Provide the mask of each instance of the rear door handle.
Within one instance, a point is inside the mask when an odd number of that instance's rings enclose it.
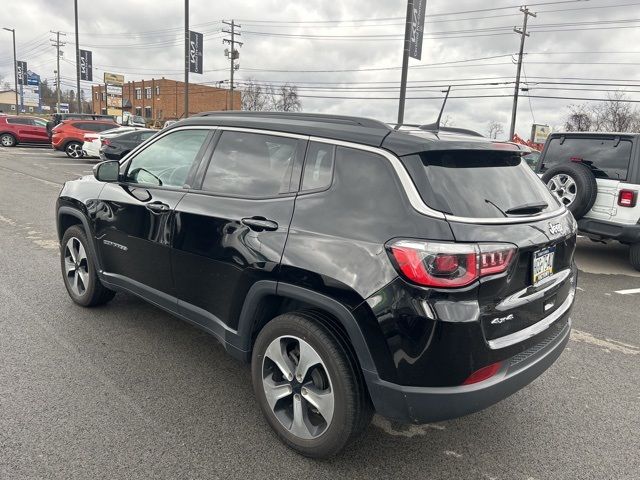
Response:
[[[170,206],[166,204],[158,201],[155,202],[149,203],[145,205],[147,209],[148,209],[153,212],[158,213],[166,212],[170,210]]]
[[[274,231],[278,229],[278,223],[274,221],[267,219],[263,217],[251,217],[247,218],[242,218],[241,222],[252,230],[257,232],[266,231]]]

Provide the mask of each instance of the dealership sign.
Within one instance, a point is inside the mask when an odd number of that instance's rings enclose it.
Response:
[[[93,80],[92,71],[92,52],[87,50],[80,49],[80,80],[91,81]]]
[[[105,84],[116,85],[123,85],[124,83],[124,75],[115,74],[106,72],[104,74],[104,82]]]
[[[106,91],[108,95],[121,96],[122,96],[123,92],[123,87],[120,85],[113,85],[107,84],[106,87]]]
[[[189,31],[189,72],[194,73],[203,74],[203,35],[204,34],[192,31]]]
[[[551,128],[547,125],[537,124],[533,124],[531,134],[531,142],[538,144],[543,144],[546,142],[547,138],[551,132]]]
[[[426,4],[426,0],[414,0],[411,15],[411,27],[409,43],[409,53],[411,57],[420,61],[421,57],[425,16]]]
[[[27,62],[23,61],[18,61],[16,62],[17,70],[18,84],[21,85],[26,85],[27,83]]]

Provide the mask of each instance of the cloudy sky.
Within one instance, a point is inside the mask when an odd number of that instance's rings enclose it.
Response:
[[[221,20],[235,19],[242,27],[242,42],[237,80],[297,84],[305,111],[363,115],[391,122],[397,118],[397,100],[406,4],[405,0],[306,0],[302,1],[270,0],[191,0],[190,29],[204,33],[204,75],[192,75],[192,81],[211,85],[229,78]],[[551,1],[531,1],[530,9],[538,15],[529,21],[531,36],[526,39],[523,82],[531,98],[520,97],[516,132],[528,137],[532,121],[560,127],[568,105],[582,100],[547,97],[605,98],[611,91],[625,90],[629,99],[640,101],[640,1],[624,0]],[[445,114],[453,125],[485,131],[488,121],[498,121],[508,130],[516,66],[514,61],[521,37],[512,31],[514,26],[521,26],[523,16],[516,1],[428,0],[422,59],[410,61],[408,98],[405,119],[406,123],[429,123],[436,118],[445,86],[454,85]],[[157,77],[182,79],[183,53],[184,2],[180,0],[79,0],[80,47],[93,51],[94,79],[101,79],[104,71],[124,74],[127,80]],[[18,59],[27,61],[30,69],[51,80],[55,66],[55,49],[50,45],[51,29],[67,33],[61,69],[64,87],[75,88],[73,0],[2,0],[2,27],[16,28]],[[0,30],[0,76],[12,79],[11,33]]]

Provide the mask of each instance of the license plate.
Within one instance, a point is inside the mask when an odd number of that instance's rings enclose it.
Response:
[[[535,252],[533,256],[533,283],[534,285],[553,274],[553,263],[555,251],[555,247],[549,247]]]

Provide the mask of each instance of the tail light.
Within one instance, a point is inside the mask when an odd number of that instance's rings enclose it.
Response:
[[[468,385],[481,382],[490,378],[494,376],[500,369],[502,362],[496,362],[480,369],[474,372],[464,381],[462,385]]]
[[[635,207],[637,200],[637,191],[629,190],[620,190],[618,197],[618,202],[617,202],[619,206],[628,207]]]
[[[501,273],[507,270],[516,252],[516,246],[509,244],[478,244],[442,243],[413,240],[399,240],[391,243],[387,246],[396,267],[405,278],[417,284],[424,286],[443,288],[453,288],[467,286],[481,277]]]
[[[105,138],[106,139],[101,139],[101,146],[110,145],[110,143],[111,143],[109,139]]]

